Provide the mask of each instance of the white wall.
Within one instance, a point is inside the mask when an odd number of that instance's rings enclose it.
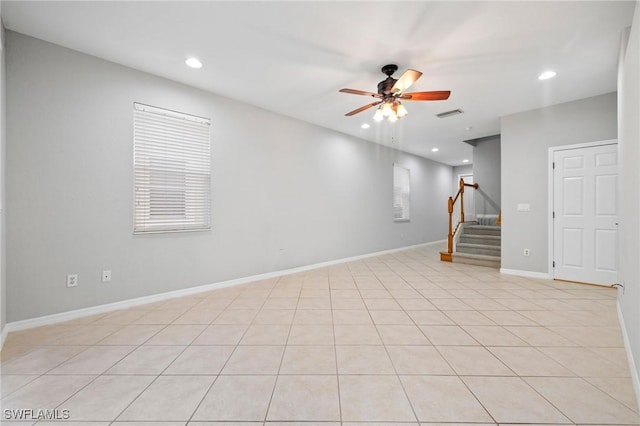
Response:
[[[639,82],[640,70],[639,62],[640,44],[640,2],[636,2],[636,6],[632,28],[620,64],[618,88],[619,98],[619,143],[618,147],[620,163],[619,178],[619,211],[619,281],[625,285],[624,295],[619,291],[619,300],[630,347],[636,368],[640,366],[640,279],[640,205],[640,174],[637,169],[640,162],[640,86]],[[636,375],[640,372],[636,370]]]
[[[5,113],[6,109],[5,102],[6,85],[5,58],[5,50],[4,46],[5,34],[4,27],[1,21],[1,11],[0,13],[0,348],[2,345],[2,339],[4,328],[7,322],[6,309],[6,261],[5,238],[5,216],[4,212],[5,206],[5,149],[6,145],[5,130]]]
[[[25,36],[7,32],[7,275],[8,321],[14,321],[148,295],[446,238],[447,228],[446,199],[451,193],[452,167],[272,113]],[[132,236],[132,105],[134,101],[212,118],[212,232]],[[411,169],[411,222],[393,223],[391,166],[396,161]],[[70,290],[65,287],[66,274],[79,273],[79,286]],[[101,269],[113,270],[113,282],[105,285],[99,282]]]
[[[548,223],[550,219],[548,211],[548,148],[557,146],[613,139],[617,138],[616,92],[506,116],[501,119],[501,163],[502,173],[501,180],[502,222],[502,268],[529,272],[548,273]],[[530,212],[517,212],[516,208],[519,203],[530,203]],[[530,248],[530,256],[526,257],[522,255],[524,248]]]
[[[501,199],[501,142],[500,135],[496,135],[494,138],[488,139],[483,138],[473,147],[473,169],[474,181],[479,184],[476,196],[476,214],[496,214],[500,211]]]

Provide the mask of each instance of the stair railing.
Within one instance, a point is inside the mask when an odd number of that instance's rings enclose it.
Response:
[[[471,187],[477,190],[480,187],[478,183],[471,184],[465,183],[463,179],[460,179],[459,184],[459,188],[455,196],[448,199],[448,206],[449,220],[447,242],[447,252],[441,252],[441,260],[451,261],[451,255],[453,252],[453,246],[454,236],[458,230],[461,224],[465,222],[464,207],[464,195],[465,187]],[[459,198],[460,202],[459,205],[456,204]]]

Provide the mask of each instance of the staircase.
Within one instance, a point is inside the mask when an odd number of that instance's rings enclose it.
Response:
[[[490,225],[481,225],[473,223],[464,225],[460,230],[459,240],[456,246],[456,251],[451,254],[451,261],[461,263],[498,268],[501,266],[501,230],[500,226]]]
[[[448,204],[449,222],[447,240],[447,250],[439,253],[441,261],[462,263],[497,268],[501,267],[501,213],[495,214],[477,214],[477,221],[471,222],[465,221],[464,204],[464,195],[466,187],[476,190],[480,187],[478,183],[470,184],[466,183],[460,178],[458,191],[453,197],[449,197]]]

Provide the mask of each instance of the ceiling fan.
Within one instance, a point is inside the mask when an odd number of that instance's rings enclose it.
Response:
[[[375,106],[379,106],[374,116],[374,121],[381,121],[386,117],[389,121],[394,122],[408,114],[406,108],[402,105],[401,100],[414,101],[428,101],[445,100],[449,98],[451,91],[433,91],[405,93],[406,90],[421,77],[422,73],[418,71],[410,69],[405,72],[399,79],[395,79],[391,76],[397,71],[398,66],[394,64],[389,64],[382,67],[381,71],[388,77],[377,85],[377,93],[345,88],[338,91],[340,92],[373,97],[379,100],[356,109],[345,114],[345,116],[352,116]]]

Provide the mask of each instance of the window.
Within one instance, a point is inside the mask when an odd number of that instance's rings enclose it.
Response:
[[[393,199],[394,221],[410,221],[410,170],[404,167],[394,164],[393,169]]]
[[[135,199],[134,216],[134,233],[165,232],[203,230],[210,229],[210,120],[190,115],[135,103],[134,108],[134,194]]]

